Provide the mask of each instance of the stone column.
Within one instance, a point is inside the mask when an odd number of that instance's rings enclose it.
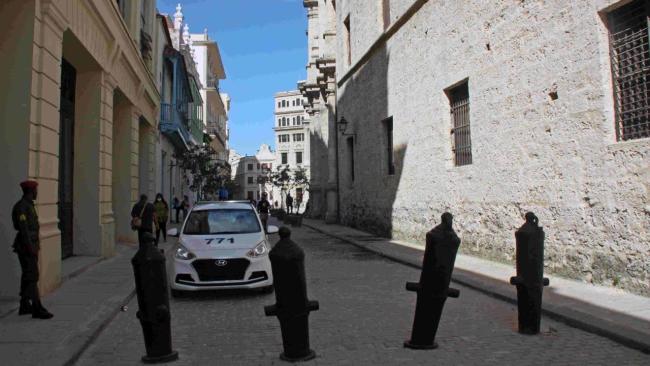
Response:
[[[137,243],[137,237],[130,227],[130,214],[132,206],[138,196],[138,146],[139,116],[135,108],[121,92],[115,92],[113,105],[112,160],[111,180],[112,184],[112,209],[114,220],[116,241]]]
[[[113,208],[113,191],[112,183],[113,161],[113,122],[114,120],[113,107],[115,89],[117,82],[111,75],[105,73],[104,82],[102,88],[102,102],[100,124],[100,156],[99,165],[100,173],[99,180],[101,243],[101,255],[105,257],[110,257],[114,255],[115,251],[116,229]]]
[[[39,269],[40,273],[39,288],[42,294],[48,292],[59,286],[61,279],[61,239],[58,227],[58,197],[59,164],[60,94],[61,64],[63,49],[63,34],[67,26],[67,20],[52,3],[44,4],[40,14],[36,14],[34,36],[33,66],[31,79],[32,83],[32,92],[30,125],[29,162],[29,176],[39,182],[39,196],[37,202],[37,209],[41,228],[40,235],[41,249],[39,257]]]
[[[101,199],[100,179],[101,161],[105,156],[102,152],[101,139],[102,113],[104,98],[104,72],[94,68],[89,69],[78,67],[76,81],[75,112],[74,134],[73,189],[73,224],[74,254],[97,256],[102,255],[102,236],[100,203]]]
[[[325,110],[328,129],[328,178],[326,190],[327,190],[327,211],[325,219],[326,223],[335,223],[339,221],[338,212],[338,168],[339,162],[337,161],[338,137],[339,139],[336,122],[336,98],[335,87],[333,78],[328,78],[328,87],[326,91],[326,106]]]

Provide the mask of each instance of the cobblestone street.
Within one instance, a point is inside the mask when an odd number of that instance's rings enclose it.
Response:
[[[310,298],[320,301],[321,310],[313,313],[310,318],[312,347],[319,356],[306,365],[418,365],[431,364],[432,360],[449,365],[580,365],[646,365],[650,360],[649,356],[600,337],[548,319],[543,319],[543,334],[539,336],[523,336],[516,333],[516,309],[512,305],[460,286],[461,298],[447,301],[437,339],[441,348],[431,351],[416,351],[404,349],[401,343],[409,337],[416,295],[404,290],[404,282],[418,279],[418,271],[375,255],[306,228],[294,229],[294,239],[305,248]],[[264,316],[263,306],[274,303],[274,295],[242,292],[208,292],[172,299],[172,327],[174,348],[181,354],[177,364],[260,365],[284,364],[277,358],[282,346],[277,318]],[[135,317],[137,304],[134,298],[126,312],[121,312],[78,361],[80,365],[122,365],[137,364],[145,351],[140,325]]]

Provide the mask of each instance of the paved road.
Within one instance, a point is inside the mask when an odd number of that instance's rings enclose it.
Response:
[[[606,339],[545,318],[542,325],[544,332],[538,336],[523,336],[516,333],[516,310],[514,306],[461,286],[461,298],[447,301],[437,338],[440,348],[432,351],[415,351],[402,348],[402,343],[410,334],[416,294],[404,291],[404,283],[420,278],[417,270],[385,259],[306,228],[294,230],[293,238],[305,248],[309,297],[320,301],[321,310],[310,316],[312,347],[319,356],[305,365],[475,365],[650,365],[650,356],[622,346]],[[210,292],[172,300],[172,323],[174,348],[180,352],[179,365],[276,365],[287,364],[278,360],[281,344],[279,325],[276,318],[264,317],[263,306],[274,303],[274,295],[242,292]],[[121,313],[79,360],[79,365],[136,365],[145,351],[141,329],[135,315],[137,303],[132,301],[127,312]]]

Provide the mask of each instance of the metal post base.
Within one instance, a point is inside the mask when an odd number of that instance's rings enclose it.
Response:
[[[404,347],[407,348],[418,350],[425,350],[434,349],[438,348],[438,344],[435,342],[431,345],[424,345],[414,344],[409,340],[404,342]]]
[[[302,357],[297,357],[293,358],[291,357],[287,357],[284,352],[279,355],[280,359],[284,361],[291,362],[296,362],[307,361],[315,358],[316,356],[315,352],[313,350],[309,350],[308,354]]]
[[[160,356],[155,357],[143,356],[141,359],[143,363],[151,364],[158,363],[164,363],[178,360],[179,356],[178,357],[178,352],[174,351],[173,350],[171,354]]]

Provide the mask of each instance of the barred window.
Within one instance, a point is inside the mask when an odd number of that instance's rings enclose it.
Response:
[[[383,121],[383,126],[385,137],[386,158],[387,174],[390,175],[394,175],[395,173],[394,155],[393,142],[393,118],[389,117]]]
[[[646,0],[636,0],[608,14],[608,21],[610,37],[610,53],[613,76],[617,141],[650,137],[650,53],[648,31],[648,26],[650,6]]]
[[[468,165],[472,163],[471,139],[470,134],[470,111],[469,100],[468,83],[466,81],[461,84],[446,91],[450,101],[452,126],[451,132],[452,138],[452,150],[454,154],[454,162],[456,166]]]

